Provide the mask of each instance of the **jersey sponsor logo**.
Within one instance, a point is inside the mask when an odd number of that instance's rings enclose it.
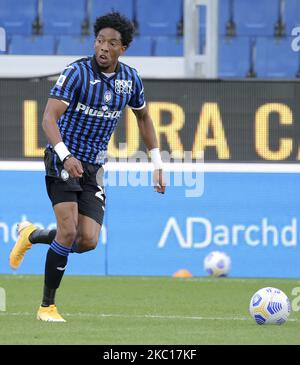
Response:
[[[94,85],[101,82],[101,80],[94,80],[89,82],[91,83],[89,84]]]
[[[61,74],[56,83],[57,86],[62,86],[64,83],[66,79],[66,76],[62,75]]]
[[[76,111],[82,111],[85,113],[84,114],[96,117],[109,118],[119,118],[121,115],[122,111],[118,111],[100,110],[94,109],[90,107],[79,102],[78,103],[76,107]],[[107,108],[102,108],[105,109]]]
[[[120,79],[122,80],[115,80],[115,92],[118,94],[131,94],[132,92],[132,80],[124,80]]]

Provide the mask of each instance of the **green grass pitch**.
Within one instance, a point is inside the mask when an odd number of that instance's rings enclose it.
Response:
[[[278,287],[287,294],[291,301],[297,297],[292,297],[292,289],[300,286],[300,280],[283,279],[197,278],[182,279],[167,277],[107,277],[85,276],[65,276],[57,296],[57,304],[60,312],[68,323],[46,323],[35,320],[36,311],[40,303],[43,280],[43,276],[0,275],[0,286],[6,290],[6,312],[0,312],[0,344],[116,344],[173,345],[196,344],[300,344],[300,323],[299,312],[292,311],[289,320],[281,326],[258,326],[249,315],[248,308],[251,296],[259,289],[266,286]]]

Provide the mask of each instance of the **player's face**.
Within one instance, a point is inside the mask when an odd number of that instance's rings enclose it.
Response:
[[[100,30],[95,40],[94,46],[96,59],[100,67],[106,72],[114,72],[119,56],[123,54],[126,48],[126,47],[122,45],[121,36],[119,32],[114,29],[110,28],[105,28]]]

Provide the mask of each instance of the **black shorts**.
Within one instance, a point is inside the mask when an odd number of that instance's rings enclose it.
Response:
[[[47,148],[44,155],[44,159],[46,174],[46,182],[47,192],[53,206],[62,202],[78,202],[78,212],[93,219],[102,226],[105,207],[105,198],[106,200],[103,184],[103,167],[100,165],[95,165],[83,162],[81,162],[83,167],[84,172],[82,178],[73,178],[69,177],[57,155],[52,149]]]

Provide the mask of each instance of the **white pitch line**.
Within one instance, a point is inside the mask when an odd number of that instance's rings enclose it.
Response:
[[[107,313],[63,313],[62,311],[62,315],[66,317],[71,317],[94,318],[124,318],[133,319],[131,318],[140,319],[152,319],[175,320],[198,320],[206,321],[204,320],[213,321],[253,321],[252,317],[215,317],[193,316],[167,315],[154,314],[134,315],[119,314]],[[0,312],[0,316],[26,316],[35,317],[35,313],[23,312]],[[288,319],[288,322],[299,322],[300,320],[296,318]]]

